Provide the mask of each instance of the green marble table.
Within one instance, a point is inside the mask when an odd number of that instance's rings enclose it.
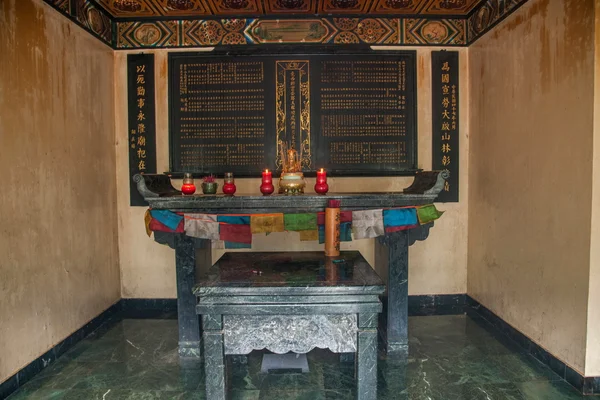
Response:
[[[385,290],[384,283],[358,251],[348,251],[335,258],[328,258],[321,252],[227,253],[205,273],[193,290],[198,300],[196,309],[202,320],[207,399],[225,400],[227,396],[225,355],[243,355],[255,350],[266,349],[278,354],[293,353],[306,353],[316,347],[327,348],[336,353],[355,353],[357,368],[357,398],[363,400],[377,399],[377,334],[378,314],[383,309],[379,297]]]
[[[139,191],[152,209],[188,213],[229,214],[296,213],[323,212],[330,200],[341,200],[342,210],[373,209],[431,204],[443,188],[448,175],[446,171],[424,171],[416,174],[412,184],[401,192],[385,193],[368,193],[289,196],[282,195],[260,196],[227,196],[203,195],[183,196],[181,192],[173,187],[170,176],[162,174],[138,174],[133,177]],[[376,241],[376,254],[381,256],[377,270],[386,272],[387,291],[382,300],[387,306],[385,322],[379,329],[387,356],[404,358],[408,351],[408,293],[409,247],[417,241],[426,240],[433,223],[379,237]],[[196,309],[196,298],[192,291],[198,271],[212,267],[211,240],[194,238],[178,233],[158,235],[155,231],[154,238],[158,243],[167,244],[175,250],[179,339],[179,355],[183,358],[199,358],[201,351],[200,325]]]

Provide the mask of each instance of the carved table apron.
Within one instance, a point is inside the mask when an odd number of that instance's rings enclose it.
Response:
[[[207,396],[209,400],[226,398],[226,383],[225,356],[248,354],[253,350],[266,349],[279,354],[290,352],[306,353],[316,347],[327,348],[336,353],[357,353],[357,399],[377,399],[377,334],[378,314],[382,308],[378,296],[385,291],[384,283],[358,252],[344,252],[334,259],[325,257],[322,252],[278,252],[274,253],[226,253],[206,274],[194,289],[198,302],[196,309],[202,320]]]

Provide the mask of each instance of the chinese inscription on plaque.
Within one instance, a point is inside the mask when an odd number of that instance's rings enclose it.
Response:
[[[457,52],[441,51],[434,51],[432,55],[432,102],[433,130],[432,151],[433,157],[432,166],[433,170],[448,170],[450,176],[437,200],[441,202],[458,202],[459,196],[459,132],[458,123],[459,119],[458,102],[459,91],[458,80],[459,75],[458,71],[459,65]]]
[[[185,58],[171,57],[171,69],[175,68],[177,80],[171,75],[170,115],[171,133],[171,169],[176,172],[221,173],[228,171],[240,176],[252,172],[261,171],[265,166],[265,142],[266,122],[265,99],[265,72],[264,61],[257,59],[206,57]]]
[[[155,122],[154,79],[154,56],[150,54],[141,54],[139,55],[128,55],[128,106],[129,128],[128,140],[129,152],[130,180],[130,206],[146,206],[147,204],[137,190],[136,185],[131,178],[137,173],[156,173]]]
[[[300,161],[303,170],[310,170],[312,161],[311,156],[310,117],[310,95],[309,60],[293,60],[291,61],[276,61],[276,116],[277,142],[278,146],[289,143],[302,157]],[[280,170],[282,163],[280,153],[276,151],[276,167]]]
[[[382,173],[396,173],[416,170],[416,134],[415,113],[414,66],[413,59],[407,55],[398,54],[394,56],[333,56],[321,57],[317,63],[319,83],[316,109],[320,110],[320,114],[315,122],[315,131],[321,133],[315,140],[319,143],[318,164],[330,170],[344,170],[375,175]]]
[[[383,54],[287,54],[240,55],[218,54],[203,55],[179,53],[169,54],[170,78],[170,148],[171,172],[222,173],[230,170],[238,176],[256,176],[265,168],[281,171],[282,163],[278,149],[283,144],[291,146],[300,155],[303,172],[311,174],[318,168],[325,168],[337,175],[386,175],[410,174],[416,171],[416,135],[415,52],[395,52]]]

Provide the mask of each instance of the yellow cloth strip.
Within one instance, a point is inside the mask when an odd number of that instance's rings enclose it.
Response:
[[[319,235],[318,230],[305,230],[303,231],[299,231],[300,235],[300,240],[303,241],[318,241],[319,239]]]
[[[150,229],[150,223],[152,219],[152,217],[149,209],[147,209],[145,213],[144,219],[146,232],[149,238],[150,237],[151,237],[152,232]]]
[[[280,232],[284,232],[284,214],[262,214],[260,215],[251,215],[251,220],[250,225],[252,234],[263,233]]]

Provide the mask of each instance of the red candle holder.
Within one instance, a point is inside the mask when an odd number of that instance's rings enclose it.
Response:
[[[327,182],[327,178],[326,171],[322,168],[317,172],[317,176],[316,183],[314,189],[316,193],[324,195],[327,193],[329,188]]]
[[[193,178],[191,173],[184,173],[183,183],[181,189],[182,193],[185,195],[191,195],[195,193],[196,189]]]
[[[264,195],[269,195],[273,193],[274,191],[274,186],[272,182],[272,172],[267,169],[267,170],[263,171],[262,174],[262,182],[260,188],[261,193]]]
[[[223,190],[223,193],[227,195],[234,195],[236,191],[236,187],[234,182],[233,173],[230,173],[230,172],[225,174]]]

